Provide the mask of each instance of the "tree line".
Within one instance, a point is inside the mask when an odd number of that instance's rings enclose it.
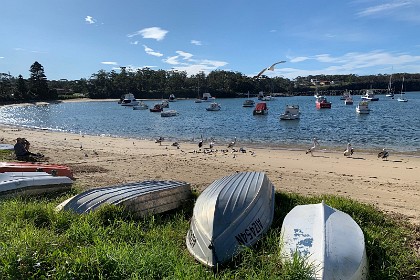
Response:
[[[57,80],[48,80],[45,74],[44,67],[36,61],[29,67],[30,76],[27,80],[20,75],[16,77],[6,73],[0,73],[0,102],[22,102],[44,100],[53,100],[78,97],[82,96],[95,99],[120,98],[125,94],[132,93],[139,99],[155,99],[168,98],[170,94],[174,94],[177,98],[195,98],[201,96],[203,92],[209,92],[214,96],[221,98],[243,97],[249,94],[255,97],[260,91],[270,94],[289,96],[300,95],[313,95],[316,87],[325,95],[340,95],[344,90],[349,90],[358,95],[365,89],[371,88],[383,92],[388,88],[390,75],[384,74],[361,76],[352,74],[344,75],[313,75],[305,77],[298,77],[292,80],[282,77],[270,77],[263,75],[258,78],[250,77],[238,72],[219,70],[212,71],[207,75],[203,72],[188,76],[185,71],[169,70],[155,70],[148,68],[143,68],[136,71],[128,71],[125,67],[121,67],[119,71],[114,70],[110,71],[100,70],[88,79],[70,80],[65,79]],[[420,91],[420,74],[397,73],[392,75],[393,88],[396,92],[400,91],[403,76],[405,91]]]

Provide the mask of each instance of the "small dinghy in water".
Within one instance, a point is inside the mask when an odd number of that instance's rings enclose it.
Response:
[[[21,194],[26,195],[35,195],[54,192],[66,190],[70,188],[73,181],[69,178],[65,176],[54,176],[45,172],[5,172],[0,174],[0,197],[5,196],[12,196]]]
[[[194,207],[190,228],[187,234],[186,241],[187,247],[190,253],[200,262],[210,267],[214,267],[227,261],[237,254],[243,246],[250,246],[256,243],[269,228],[272,222],[274,213],[274,187],[265,174],[261,172],[243,172],[221,178],[215,181],[199,195]]]
[[[144,181],[100,188],[91,189],[77,195],[65,201],[56,207],[57,210],[69,210],[80,214],[89,212],[97,209],[104,204],[121,205],[125,207],[128,211],[132,211],[135,216],[145,216],[149,214],[155,214],[160,213],[174,209],[180,206],[182,202],[188,199],[191,194],[191,190],[190,185],[184,182],[172,181]]]
[[[368,275],[368,265],[365,247],[364,235],[357,223],[347,214],[330,207],[323,202],[319,204],[303,205],[294,207],[286,216],[283,222],[281,233],[283,240],[282,255],[287,259],[292,260],[295,253],[306,259],[308,264],[313,265],[316,279],[367,279]]]

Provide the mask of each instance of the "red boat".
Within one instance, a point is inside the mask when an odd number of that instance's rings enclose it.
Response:
[[[73,173],[69,167],[62,165],[48,164],[42,163],[20,162],[0,162],[0,173],[9,172],[46,172],[55,176],[65,176],[73,179]]]
[[[253,115],[264,115],[268,114],[268,108],[266,102],[259,102],[261,103],[257,103],[254,110],[253,111]]]
[[[162,104],[155,104],[154,107],[149,109],[151,113],[152,112],[161,112],[163,111],[163,107]]]
[[[331,108],[331,102],[328,102],[325,96],[319,96],[318,98],[317,96],[316,103],[316,108],[318,109],[327,108]]]

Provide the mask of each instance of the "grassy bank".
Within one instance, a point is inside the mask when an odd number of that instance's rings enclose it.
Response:
[[[371,279],[420,279],[418,250],[420,237],[419,228],[404,223],[401,219],[387,217],[372,207],[347,199],[329,196],[325,197],[305,197],[293,194],[276,193],[276,202],[275,218],[271,229],[264,238],[251,249],[246,250],[228,264],[217,271],[211,271],[195,261],[186,249],[185,238],[192,212],[194,199],[176,211],[143,219],[135,219],[119,208],[108,206],[94,213],[81,215],[65,212],[55,212],[55,206],[74,193],[67,193],[57,197],[0,199],[0,279],[42,279],[46,278],[59,279],[304,279],[310,276],[311,267],[298,259],[293,263],[282,263],[279,244],[281,223],[288,212],[297,204],[317,203],[324,199],[326,203],[351,215],[361,227],[365,235]]]

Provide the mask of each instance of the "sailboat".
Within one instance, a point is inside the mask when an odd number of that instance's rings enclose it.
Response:
[[[386,97],[391,97],[393,100],[394,96],[394,93],[392,89],[392,75],[391,73],[388,85]]]
[[[403,94],[404,87],[403,89],[404,81],[404,77],[403,77],[401,89],[400,96],[397,100],[400,102],[408,102],[408,100],[404,98],[403,98],[402,94]]]
[[[249,92],[248,90],[248,99],[243,102],[243,107],[254,107],[255,103],[255,101],[251,99],[250,100]]]

